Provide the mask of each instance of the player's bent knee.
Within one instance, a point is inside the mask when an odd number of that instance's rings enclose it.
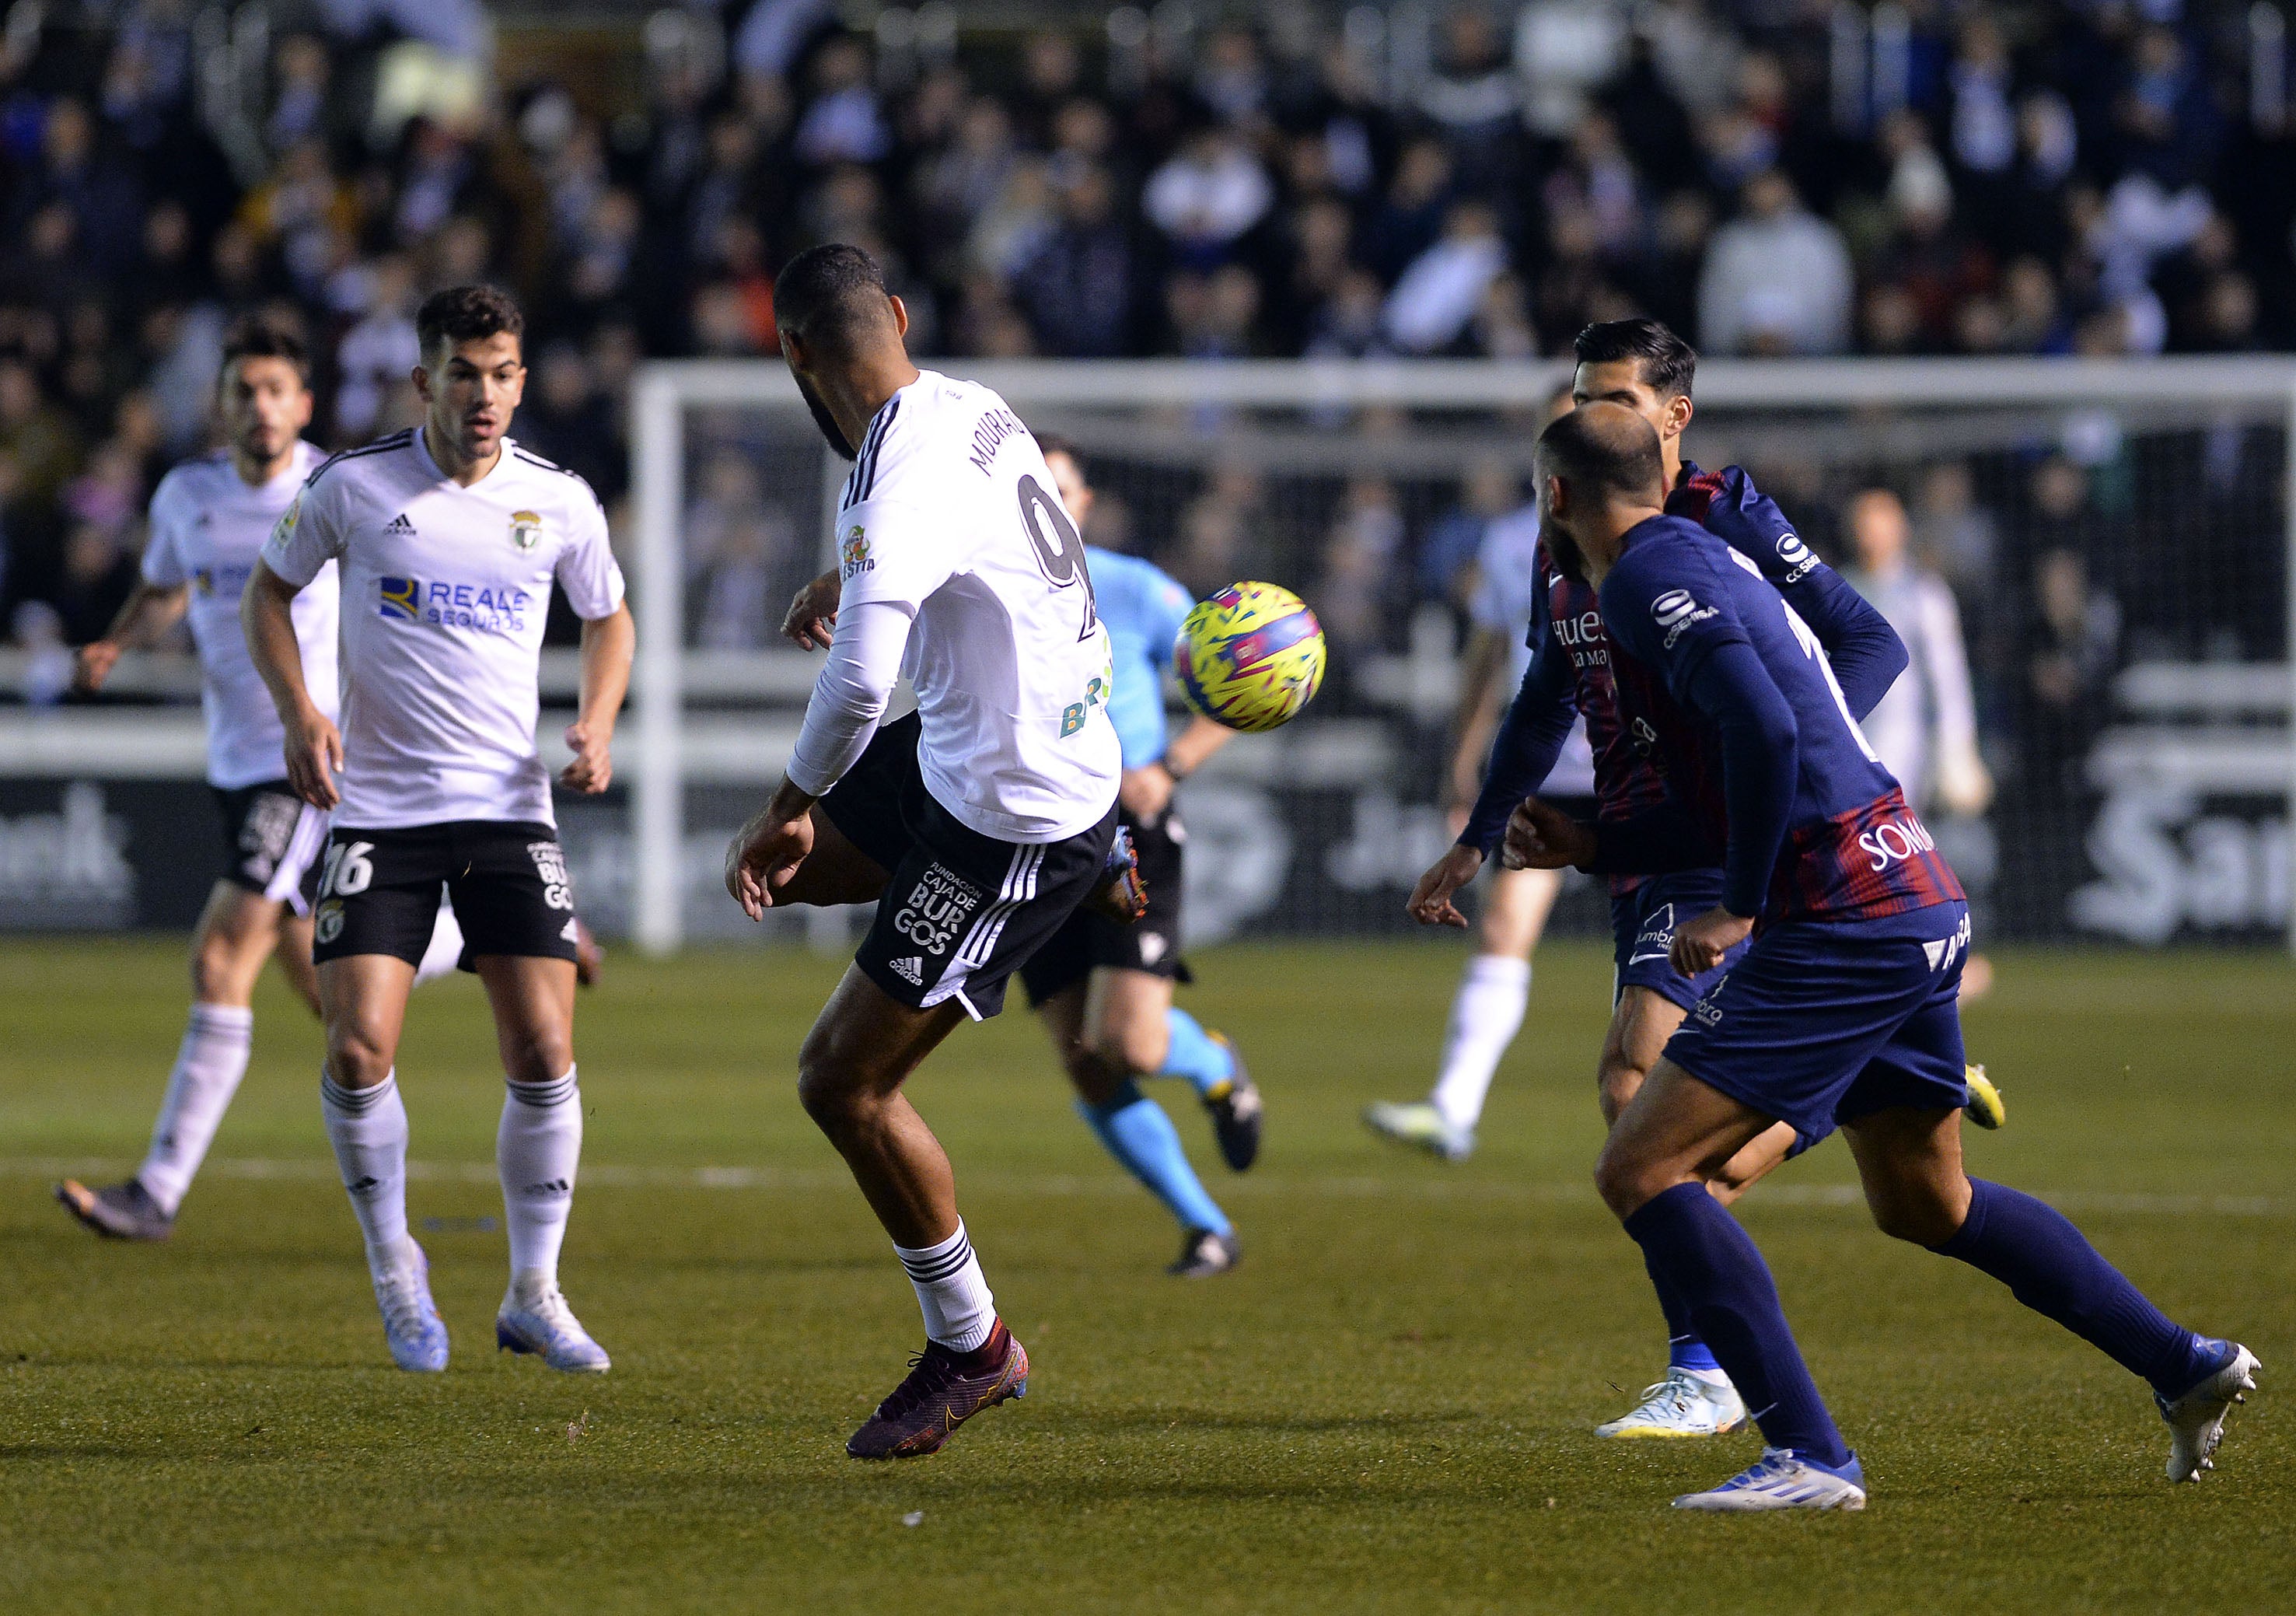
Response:
[[[1168,1054],[1168,1033],[1160,1019],[1149,1024],[1133,1023],[1099,1029],[1092,1041],[1091,1053],[1103,1069],[1125,1075],[1143,1075],[1157,1071]]]
[[[1963,1217],[1939,1199],[1919,1195],[1869,1198],[1869,1207],[1877,1228],[1890,1237],[1925,1247],[1933,1247],[1949,1240],[1959,1228]]]
[[[1669,1186],[1662,1172],[1640,1159],[1630,1150],[1620,1148],[1615,1138],[1605,1145],[1598,1159],[1594,1174],[1596,1190],[1607,1207],[1622,1220]]]
[[[330,1028],[327,1041],[327,1070],[338,1085],[357,1090],[381,1084],[390,1074],[396,1053],[379,1039],[356,1028]]]

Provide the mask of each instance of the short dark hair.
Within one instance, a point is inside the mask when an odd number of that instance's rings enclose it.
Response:
[[[291,365],[305,387],[308,387],[310,370],[308,352],[299,336],[283,324],[258,316],[236,324],[226,335],[222,352],[222,365],[218,373],[218,382],[234,362],[246,358],[261,357],[283,359]]]
[[[1691,395],[1697,359],[1695,349],[1663,323],[1643,316],[1588,324],[1574,339],[1575,361],[1580,365],[1639,360],[1641,379],[1663,398]]]
[[[431,294],[421,305],[414,318],[420,352],[427,358],[443,340],[448,346],[506,332],[522,338],[524,317],[515,300],[500,289],[482,283],[446,288]]]
[[[1538,439],[1538,450],[1548,467],[1570,481],[1594,489],[1631,496],[1660,494],[1664,487],[1663,462],[1657,431],[1640,415],[1620,405],[1593,402],[1561,416],[1547,426]]]
[[[807,342],[842,346],[870,322],[882,317],[889,293],[881,266],[868,251],[849,243],[834,242],[814,246],[798,254],[780,271],[774,286],[774,315],[777,329]]]
[[[1086,459],[1078,446],[1072,440],[1056,432],[1032,430],[1032,434],[1042,455],[1048,459],[1055,455],[1063,455],[1069,457],[1081,473],[1087,470]]]

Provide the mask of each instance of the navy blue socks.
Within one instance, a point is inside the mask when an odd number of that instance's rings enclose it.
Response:
[[[1624,1221],[1625,1231],[1640,1244],[1661,1287],[1670,1284],[1687,1309],[1690,1324],[1734,1383],[1770,1447],[1795,1450],[1832,1467],[1846,1464],[1851,1455],[1819,1395],[1784,1315],[1772,1277],[1755,1243],[1701,1184],[1683,1184],[1653,1198]]]
[[[1698,1335],[1691,1319],[1689,1308],[1678,1291],[1668,1281],[1649,1252],[1645,1251],[1645,1264],[1669,1330],[1669,1368],[1715,1373],[1720,1368],[1712,1353]]]
[[[1933,1251],[1965,1262],[2006,1284],[2018,1301],[2057,1322],[2149,1382],[2161,1396],[2174,1398],[2190,1387],[2204,1367],[2195,1335],[2168,1318],[2100,1254],[2066,1218],[2034,1197],[1997,1184],[1972,1178],[1972,1202],[1963,1226]]]

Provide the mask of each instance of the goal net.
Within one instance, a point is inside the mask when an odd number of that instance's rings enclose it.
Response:
[[[2158,361],[1712,363],[1702,368],[1686,453],[1706,467],[1743,463],[1813,547],[1846,569],[1900,529],[1915,573],[1874,591],[1919,623],[1905,734],[1918,737],[1923,814],[1972,890],[1981,934],[2000,939],[2263,942],[2289,932],[2291,422],[2296,365],[2249,358]],[[1449,840],[1446,792],[1477,541],[1484,522],[1523,503],[1543,404],[1568,373],[1559,365],[1154,363],[955,365],[1000,390],[1026,421],[1079,444],[1100,496],[1088,539],[1149,556],[1199,593],[1248,577],[1291,585],[1319,610],[1332,643],[1332,671],[1315,707],[1281,732],[1239,738],[1185,786],[1191,936],[1400,931],[1410,883]],[[633,783],[627,805],[576,806],[566,827],[590,911],[648,947],[758,933],[722,893],[726,841],[779,778],[816,663],[773,635],[791,593],[823,566],[843,463],[830,455],[779,365],[682,361],[649,366],[634,399],[637,532],[628,548],[644,632],[624,766]],[[842,941],[852,915],[775,916],[764,933]],[[1565,894],[1559,928],[1603,926],[1602,895],[1584,881]],[[1949,652],[1957,615],[1966,673]]]

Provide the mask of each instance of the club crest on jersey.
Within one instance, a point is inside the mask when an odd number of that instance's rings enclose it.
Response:
[[[874,563],[864,529],[857,524],[848,529],[840,544],[840,577],[849,580],[873,570]]]
[[[511,518],[511,537],[515,548],[523,553],[534,550],[542,537],[543,525],[540,514],[529,509],[513,512]]]

